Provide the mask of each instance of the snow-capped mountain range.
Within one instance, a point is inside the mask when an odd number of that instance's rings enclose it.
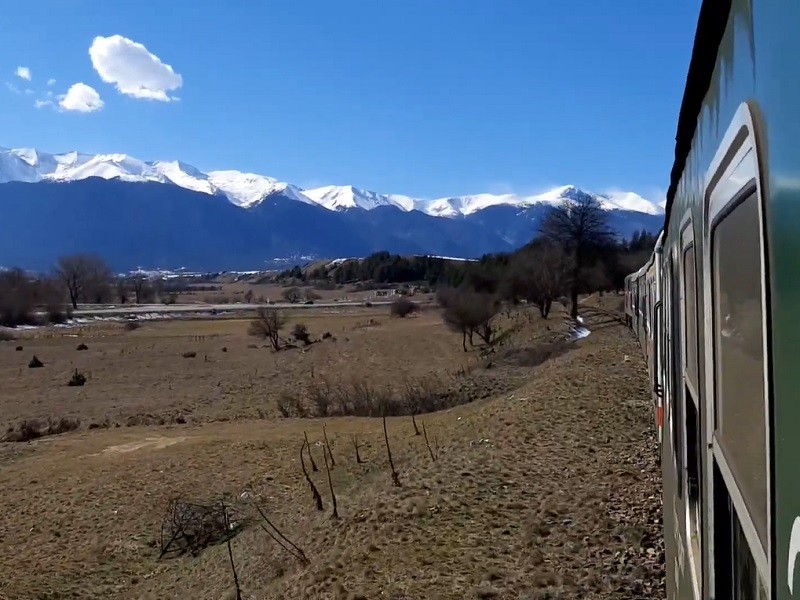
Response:
[[[278,195],[307,204],[320,206],[331,211],[341,211],[358,208],[368,210],[390,205],[406,212],[417,211],[433,217],[455,217],[472,215],[489,207],[504,206],[524,208],[542,204],[555,204],[576,193],[585,193],[572,186],[561,186],[538,195],[524,196],[509,194],[484,194],[450,197],[428,200],[393,194],[382,194],[353,187],[332,185],[313,189],[306,189],[262,175],[229,170],[203,172],[188,164],[178,161],[143,161],[124,154],[110,154],[92,155],[74,151],[58,154],[51,154],[32,149],[0,149],[0,183],[15,182],[35,183],[45,181],[72,182],[93,178],[131,182],[155,182],[174,185],[189,190],[209,195],[224,196],[233,204],[242,208],[254,208],[268,198]],[[665,212],[661,204],[646,199],[635,193],[617,193],[593,194],[605,209],[637,212],[652,215],[661,215]]]

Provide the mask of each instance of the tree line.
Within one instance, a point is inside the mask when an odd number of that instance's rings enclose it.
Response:
[[[334,262],[304,270],[298,266],[278,274],[275,280],[319,284],[332,283],[337,284],[370,283],[377,286],[392,284],[420,284],[438,288],[457,289],[482,294],[513,303],[524,301],[536,305],[546,318],[554,299],[566,296],[570,300],[572,316],[577,316],[577,299],[580,294],[601,291],[622,290],[626,276],[644,264],[655,245],[656,237],[644,230],[635,233],[630,240],[622,240],[608,225],[607,214],[595,198],[587,197],[565,200],[548,211],[538,227],[538,235],[528,244],[513,253],[488,254],[475,261],[463,261],[424,256],[407,257],[380,251],[365,258]]]
[[[152,280],[145,274],[117,276],[101,257],[89,254],[75,254],[59,258],[49,274],[34,276],[18,268],[0,271],[0,325],[11,327],[40,324],[42,320],[53,323],[61,323],[71,316],[72,310],[77,308],[79,303],[100,304],[113,302],[122,304],[135,303],[149,303],[158,300],[169,303],[174,301],[174,295],[162,280]],[[36,313],[43,312],[43,317]]]
[[[645,231],[637,232],[629,241],[621,241],[607,224],[607,214],[592,196],[570,199],[551,207],[539,225],[537,238],[513,253],[488,254],[475,261],[461,261],[425,256],[406,257],[380,251],[363,259],[336,261],[310,269],[295,267],[275,276],[277,282],[312,283],[321,287],[357,283],[361,285],[422,284],[442,290],[457,290],[470,301],[460,301],[454,291],[445,292],[450,307],[479,303],[484,308],[500,301],[514,304],[524,301],[537,306],[543,317],[548,317],[554,299],[569,297],[572,315],[577,316],[579,294],[622,289],[625,276],[639,268],[647,259],[655,243],[655,237]],[[70,308],[76,309],[79,303],[125,303],[174,302],[175,296],[161,279],[152,280],[143,274],[116,276],[101,257],[87,253],[60,257],[48,276],[32,277],[20,269],[0,271],[0,325],[13,326],[36,322],[35,308],[43,309],[50,321],[63,320]],[[301,294],[295,287],[285,294]],[[474,334],[479,328],[474,326],[470,331]]]

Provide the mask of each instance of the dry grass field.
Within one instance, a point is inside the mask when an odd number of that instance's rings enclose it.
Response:
[[[460,335],[447,331],[435,309],[404,319],[390,319],[387,309],[316,310],[288,316],[290,324],[301,319],[316,338],[329,331],[333,336],[309,347],[273,352],[247,334],[246,320],[149,322],[133,332],[117,325],[28,333],[24,339],[0,343],[0,418],[6,429],[28,419],[79,418],[79,430],[22,443],[0,442],[0,599],[118,598],[236,598],[230,557],[224,541],[197,553],[159,560],[160,532],[170,501],[177,498],[210,504],[224,500],[243,527],[229,541],[243,598],[395,598],[660,598],[664,596],[660,511],[660,485],[645,369],[633,336],[591,300],[583,311],[591,336],[565,344],[569,326],[560,307],[548,321],[517,315],[502,322],[509,335],[493,355],[462,351]],[[409,416],[387,418],[386,431],[400,486],[393,483],[381,418],[280,418],[275,400],[287,394],[302,398],[308,386],[321,379],[340,386],[355,380],[400,391],[407,381],[435,381],[454,398],[472,402],[415,418],[428,436],[418,435]],[[312,471],[307,453],[303,459],[322,498],[323,510],[318,512],[300,465],[304,432],[319,471]],[[305,562],[277,544],[257,507],[305,554]],[[328,481],[323,455],[324,426],[335,462]],[[83,388],[65,385],[76,368],[89,378]],[[34,353],[46,364],[42,369],[26,367]],[[331,487],[339,516],[334,520]],[[606,298],[606,309],[619,299]],[[356,462],[355,439],[362,462]]]

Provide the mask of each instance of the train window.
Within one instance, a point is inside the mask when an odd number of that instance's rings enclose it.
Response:
[[[698,340],[697,317],[695,258],[694,246],[690,245],[685,249],[683,257],[684,283],[684,302],[686,335],[684,340],[685,374],[696,394],[699,390],[698,377]]]
[[[768,515],[766,426],[764,389],[765,361],[763,350],[762,274],[760,232],[760,215],[757,195],[753,192],[736,205],[712,230],[713,339],[714,343],[715,425],[720,447],[764,549],[768,548]]]
[[[685,415],[685,435],[686,451],[685,480],[690,529],[690,539],[693,546],[693,555],[695,559],[699,560],[701,546],[700,542],[701,522],[701,480],[702,476],[701,467],[700,421],[697,407],[694,402],[689,399],[690,395],[687,388],[686,392]]]
[[[759,576],[756,563],[746,538],[744,531],[717,465],[714,464],[714,484],[716,525],[715,530],[716,593],[717,597],[735,600],[765,600],[769,597],[763,582]]]

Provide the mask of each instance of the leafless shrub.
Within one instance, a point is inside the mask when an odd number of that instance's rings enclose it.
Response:
[[[400,296],[391,303],[390,310],[390,315],[403,318],[413,313],[418,310],[418,305],[405,296]]]
[[[126,331],[134,331],[140,328],[141,324],[137,321],[133,320],[130,320],[125,322],[124,326],[123,326]]]
[[[88,350],[88,346],[84,343],[80,343],[77,347],[77,351],[84,351]]]
[[[308,417],[308,412],[299,397],[292,393],[284,390],[276,399],[276,405],[282,417],[287,418],[297,417],[302,418]]]
[[[44,366],[44,363],[35,355],[34,355],[28,365],[29,368],[40,368]]]
[[[331,408],[335,400],[336,393],[330,380],[325,377],[313,381],[308,387],[308,395],[311,402],[315,408],[315,416],[320,417],[330,416],[331,412]]]
[[[306,325],[302,323],[296,323],[292,331],[292,334],[295,339],[301,342],[306,346],[310,345],[312,342]]]
[[[197,352],[193,351],[182,352],[182,357],[185,358],[194,358],[197,356]]]
[[[206,503],[176,498],[169,503],[166,515],[162,523],[160,537],[160,558],[169,558],[182,555],[188,551],[195,557],[205,548],[227,540],[239,533],[244,526],[245,517],[237,512],[227,513],[231,509],[220,502]]]
[[[258,308],[256,318],[250,322],[248,333],[249,335],[263,338],[269,341],[275,351],[280,350],[280,331],[286,322],[279,310],[268,308]]]
[[[80,386],[84,386],[87,380],[86,376],[82,372],[81,374],[76,368],[73,374],[67,385],[71,387]]]
[[[78,429],[80,425],[80,421],[76,418],[63,417],[56,421],[49,421],[46,431],[46,435],[57,435]]]
[[[467,341],[474,346],[474,335],[476,331],[487,344],[492,344],[492,337],[495,333],[493,322],[501,307],[497,299],[490,294],[477,292],[465,288],[461,289],[443,288],[437,294],[437,299],[444,308],[443,319],[448,328],[462,334],[462,345],[465,352],[467,351]]]
[[[32,419],[21,421],[17,426],[16,430],[12,427],[9,428],[3,438],[3,441],[14,442],[28,442],[42,436],[42,425],[38,420]]]

